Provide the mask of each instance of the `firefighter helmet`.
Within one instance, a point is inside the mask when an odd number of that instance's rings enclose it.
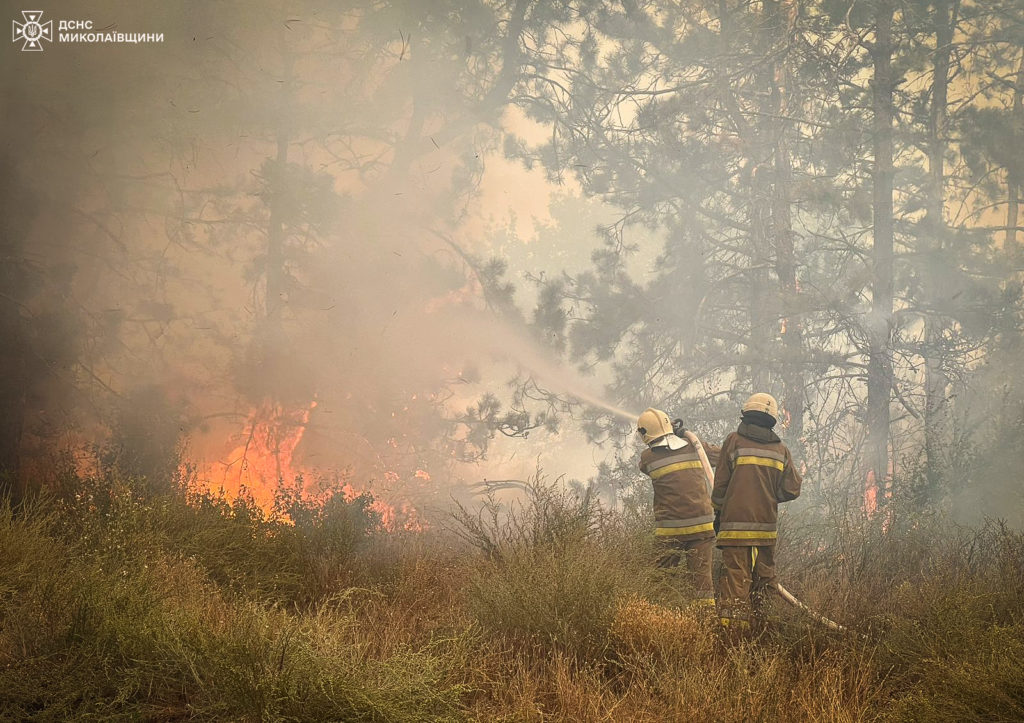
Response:
[[[773,418],[777,419],[778,415],[778,405],[776,400],[772,395],[765,393],[755,393],[747,399],[742,408],[742,412],[761,412],[767,414]]]
[[[641,435],[645,443],[649,443],[669,434],[673,433],[673,428],[670,420],[667,414],[659,409],[648,408],[639,416],[637,424],[637,430]]]

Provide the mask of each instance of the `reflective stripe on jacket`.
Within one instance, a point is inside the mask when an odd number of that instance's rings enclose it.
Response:
[[[723,443],[712,496],[712,503],[720,512],[720,524],[717,542],[718,546],[749,546],[774,545],[777,537],[778,503],[794,499],[800,495],[801,480],[788,449],[771,431],[742,424],[739,431],[730,434]],[[744,432],[759,437],[755,439],[745,436]]]
[[[645,448],[641,453],[639,468],[642,472],[651,478],[654,492],[655,535],[668,536],[681,540],[714,538],[713,526],[714,514],[711,504],[708,486],[697,452],[690,444],[673,451],[667,447]],[[717,464],[719,454],[716,446],[701,442],[712,466]]]

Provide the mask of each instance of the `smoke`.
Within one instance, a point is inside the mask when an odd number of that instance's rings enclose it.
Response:
[[[10,52],[3,85],[9,179],[19,179],[19,193],[7,193],[5,267],[19,274],[4,286],[5,321],[16,327],[7,338],[24,338],[4,361],[4,369],[39,369],[31,383],[12,373],[4,407],[14,422],[4,431],[5,463],[27,452],[26,440],[87,447],[117,433],[126,410],[168,416],[157,426],[188,438],[188,454],[223,462],[254,411],[271,398],[295,413],[317,404],[304,447],[311,462],[368,476],[413,476],[428,466],[443,480],[449,455],[443,397],[469,365],[486,368],[487,358],[451,320],[451,308],[479,302],[458,260],[435,239],[434,232],[457,233],[494,133],[477,133],[476,96],[467,81],[494,82],[461,60],[450,62],[446,44],[463,49],[466,39],[441,14],[381,6],[327,10],[316,5],[232,4],[149,13],[123,2],[102,8],[65,3],[54,20],[75,16],[100,26],[163,33],[164,44],[113,47],[50,45],[37,55]],[[477,42],[481,59],[494,48]]]
[[[568,428],[536,431],[528,440],[491,437],[458,421],[487,393],[510,409],[509,379],[519,371],[550,392],[631,426],[647,399],[609,397],[606,388],[636,386],[646,398],[666,388],[702,398],[696,408],[712,409],[761,359],[742,359],[750,311],[732,303],[745,271],[743,239],[663,217],[660,202],[622,194],[650,227],[627,234],[645,247],[621,266],[633,293],[657,296],[672,318],[627,338],[617,361],[630,368],[580,373],[512,314],[495,311],[471,262],[503,244],[516,247],[507,276],[554,274],[573,264],[590,266],[595,224],[619,221],[623,214],[594,200],[569,206],[562,217],[525,223],[525,215],[543,213],[559,189],[541,170],[510,176],[501,133],[531,123],[532,143],[548,142],[550,127],[530,113],[508,113],[511,93],[503,59],[513,3],[482,4],[462,19],[445,3],[209,3],[189,8],[118,3],[66,3],[45,13],[124,31],[163,33],[159,45],[49,44],[42,53],[23,53],[10,44],[3,72],[3,281],[0,293],[2,400],[6,418],[0,429],[0,466],[61,447],[144,445],[144,434],[122,432],[143,423],[161,436],[185,438],[190,458],[228,464],[258,410],[279,409],[282,419],[309,419],[293,454],[297,464],[376,486],[409,487],[419,496],[441,496],[455,480],[528,473],[541,453],[562,471],[585,477],[608,454]],[[818,436],[802,446],[821,461],[842,460],[861,444],[861,369],[847,357],[857,330],[825,321],[831,311],[867,320],[850,301],[867,283],[855,262],[826,293],[835,258],[812,244],[797,265],[809,278],[790,328],[804,328],[808,344],[764,374],[800,368],[807,395],[807,429]],[[1019,293],[995,305],[979,292],[966,323],[985,326],[998,305],[1005,347],[992,375],[1019,380]],[[1015,410],[990,433],[1011,429],[1004,446],[982,446],[995,459],[983,498],[1002,501],[1018,459],[1010,452],[1021,414]],[[964,369],[961,398],[976,395],[970,428],[997,410],[1000,399],[975,393],[1006,381],[976,377],[974,367]],[[174,440],[163,439],[120,456],[155,469]],[[632,182],[589,169],[592,199]],[[920,409],[919,380],[904,366],[900,403]],[[921,447],[912,413],[896,424],[902,450]],[[679,322],[680,301],[706,305],[702,325]],[[899,285],[926,271],[941,281],[941,264],[924,259]],[[544,38],[544,13],[525,16],[526,32]],[[972,295],[962,281],[942,283],[951,300]],[[692,193],[707,180],[695,172],[675,193]],[[674,335],[686,342],[686,355],[657,345]],[[651,170],[662,150],[686,150],[668,143],[647,149]],[[696,382],[680,370],[693,362],[708,373]],[[619,298],[611,293],[592,306],[600,316]],[[548,221],[548,233],[518,238]]]

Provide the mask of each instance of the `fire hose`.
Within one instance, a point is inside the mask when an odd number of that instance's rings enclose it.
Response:
[[[838,632],[848,632],[847,628],[813,610],[797,598],[780,583],[775,583],[775,588],[784,601],[795,607],[823,626]],[[683,430],[682,435],[696,450],[704,472],[709,495],[710,496],[713,486],[713,475],[710,463],[701,443],[695,435],[689,430]]]
[[[781,584],[776,582],[775,587],[780,596],[788,603],[800,610],[820,624],[832,630],[840,632],[849,632],[847,628],[837,623],[815,611],[810,608],[798,599]],[[866,639],[867,636],[858,633],[859,636]]]
[[[682,430],[683,437],[693,446],[697,453],[704,472],[708,493],[710,498],[712,492],[714,476],[712,472],[710,463],[703,446],[695,435],[690,430]]]

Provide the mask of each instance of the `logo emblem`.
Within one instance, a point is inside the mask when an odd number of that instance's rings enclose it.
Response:
[[[21,51],[43,51],[41,40],[52,42],[52,21],[40,22],[44,11],[32,10],[30,11],[21,11],[25,22],[12,21],[12,42],[23,41]]]

